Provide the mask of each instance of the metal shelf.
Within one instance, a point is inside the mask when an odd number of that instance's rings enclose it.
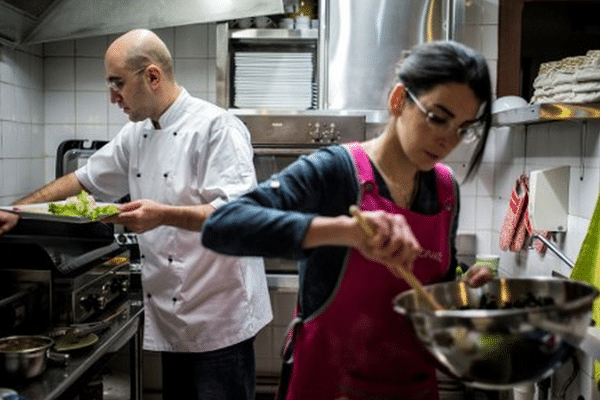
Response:
[[[271,40],[275,39],[282,40],[307,39],[318,39],[318,29],[262,29],[250,28],[248,29],[232,29],[229,34],[231,39],[241,39],[264,40]]]
[[[494,113],[492,115],[492,126],[524,125],[556,121],[570,120],[577,121],[581,121],[593,119],[600,119],[600,103],[588,103],[584,104],[566,103],[544,103],[542,104],[536,104],[527,106]]]

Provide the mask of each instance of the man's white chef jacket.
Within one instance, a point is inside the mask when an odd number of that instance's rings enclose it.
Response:
[[[77,170],[76,174],[81,184],[100,200],[113,201],[129,193],[132,199],[150,199],[161,203],[174,205],[210,204],[217,207],[247,191],[256,184],[249,133],[242,122],[222,109],[202,100],[193,98],[183,89],[173,105],[161,116],[159,122],[161,129],[154,129],[150,120],[126,124],[116,137],[91,156],[86,165]],[[142,258],[142,280],[145,310],[144,348],[149,350],[183,352],[205,352],[233,345],[253,336],[272,319],[272,314],[262,258],[242,258],[219,255],[201,246],[201,232],[189,231],[167,226],[161,226],[138,236]]]

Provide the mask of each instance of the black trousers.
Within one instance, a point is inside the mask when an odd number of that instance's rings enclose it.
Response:
[[[163,352],[161,357],[162,361],[163,400],[255,400],[255,368],[254,337],[243,342],[225,348],[203,353],[185,353]]]

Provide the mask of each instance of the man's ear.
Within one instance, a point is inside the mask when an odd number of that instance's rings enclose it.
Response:
[[[390,93],[388,101],[388,108],[391,115],[395,116],[399,116],[401,113],[403,104],[405,99],[407,95],[405,86],[401,83],[397,83],[394,87]]]
[[[151,87],[156,87],[161,82],[162,78],[162,71],[156,66],[152,64],[147,67],[145,74]]]

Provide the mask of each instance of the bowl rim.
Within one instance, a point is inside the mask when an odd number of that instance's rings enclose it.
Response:
[[[571,312],[580,308],[589,308],[589,312],[592,313],[592,305],[594,301],[598,296],[600,292],[596,287],[587,282],[578,280],[549,277],[525,277],[509,278],[504,277],[493,279],[486,284],[503,280],[518,281],[557,282],[577,283],[590,289],[590,293],[560,306],[554,305],[505,309],[473,309],[459,310],[455,309],[449,310],[435,310],[426,306],[420,309],[410,310],[399,304],[400,300],[406,297],[414,296],[416,292],[412,289],[400,293],[393,298],[393,307],[396,312],[405,315],[433,315],[437,317],[478,319],[496,317],[500,318],[505,317],[511,317],[522,314],[526,311],[528,314],[535,313],[545,313],[549,311],[555,310],[563,312]],[[432,284],[424,287],[427,292],[441,286],[451,284],[467,284],[462,281],[452,281]],[[425,300],[422,304],[426,304]]]
[[[15,354],[22,354],[35,353],[40,351],[44,351],[53,346],[54,340],[48,336],[38,335],[14,335],[0,338],[0,344],[13,340],[20,339],[34,339],[44,343],[41,343],[37,346],[20,350],[0,350],[0,354],[6,355]]]

